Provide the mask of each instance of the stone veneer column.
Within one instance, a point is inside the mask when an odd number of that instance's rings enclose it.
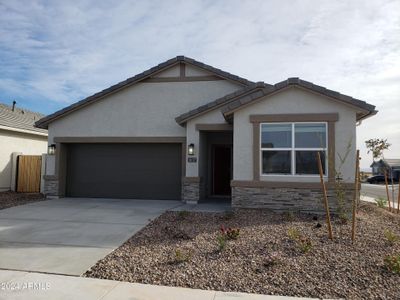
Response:
[[[201,178],[199,177],[183,177],[182,180],[182,199],[185,203],[192,204],[197,204],[200,199],[200,198],[202,191],[201,182]]]
[[[47,199],[48,198],[58,198],[59,196],[59,181],[57,177],[58,176],[50,175],[45,175],[43,176],[44,182],[44,193]]]

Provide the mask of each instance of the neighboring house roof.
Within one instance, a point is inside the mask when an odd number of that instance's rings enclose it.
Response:
[[[384,166],[384,165],[388,166],[392,168],[400,168],[400,159],[381,159],[381,160],[373,162],[370,167],[373,167],[377,165],[380,166]]]
[[[384,159],[385,163],[391,167],[400,167],[400,159],[385,159],[385,161]]]
[[[227,80],[233,81],[242,85],[247,86],[253,84],[251,81],[232,74],[195,60],[184,56],[177,56],[143,72],[133,77],[127,79],[121,82],[84,99],[45,117],[35,123],[38,128],[47,128],[49,123],[58,118],[68,114],[82,107],[97,101],[109,94],[132,85],[144,80],[161,71],[180,63],[186,63],[197,67],[215,74],[217,76]]]
[[[33,112],[28,110],[15,107],[13,112],[12,106],[5,105],[0,103],[0,129],[7,130],[23,132],[39,135],[43,135],[47,136],[47,130],[34,127],[35,122],[44,117],[44,115],[39,113]]]
[[[298,78],[290,78],[274,85],[271,85],[260,82],[247,87],[234,93],[230,94],[183,114],[176,118],[176,121],[181,125],[187,121],[205,112],[222,106],[221,110],[226,120],[231,120],[232,116],[235,111],[256,101],[266,96],[273,94],[291,86],[297,86],[328,97],[340,102],[353,106],[361,110],[357,115],[357,120],[359,121],[369,116],[376,114],[375,106],[369,104],[364,101],[357,99],[326,88]]]

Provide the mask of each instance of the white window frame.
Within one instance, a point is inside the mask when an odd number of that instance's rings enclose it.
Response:
[[[259,152],[260,160],[259,158],[260,166],[260,175],[264,176],[301,177],[319,177],[319,174],[296,174],[296,161],[295,155],[296,151],[325,151],[325,169],[324,178],[329,176],[328,175],[328,122],[264,122],[259,124],[259,144],[258,146],[260,150]],[[325,124],[325,139],[326,139],[324,148],[295,148],[295,124]],[[290,148],[262,148],[262,125],[280,125],[291,125],[292,141]],[[278,173],[263,173],[263,166],[262,153],[265,151],[291,151],[291,173],[286,174]]]

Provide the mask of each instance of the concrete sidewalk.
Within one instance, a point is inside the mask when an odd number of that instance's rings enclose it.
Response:
[[[107,280],[78,277],[25,272],[0,270],[0,299],[6,299],[11,300],[24,299],[37,300],[35,299],[51,300],[55,299],[60,300],[64,299],[105,300],[122,300],[126,299],[139,300],[216,300],[278,300],[301,299],[312,299],[310,298],[301,298],[278,296],[273,296],[239,293],[231,293],[182,288],[130,283]]]

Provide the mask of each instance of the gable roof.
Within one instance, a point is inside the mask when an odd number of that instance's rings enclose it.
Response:
[[[264,88],[268,88],[272,86],[263,82],[258,82],[250,85],[234,92],[226,95],[213,101],[206,104],[198,107],[175,118],[176,122],[181,125],[182,125],[189,120],[207,112],[215,109],[219,107],[222,107],[236,99],[241,99],[245,97],[255,97],[258,91],[260,91]]]
[[[0,103],[0,125],[2,129],[16,131],[24,131],[22,132],[28,131],[33,134],[43,135],[47,135],[47,130],[34,127],[35,122],[44,117],[44,115],[39,113],[30,111],[28,110],[15,107],[13,112],[12,106],[10,106]]]
[[[360,109],[360,111],[357,115],[357,121],[361,120],[377,113],[374,106],[363,101],[340,93],[298,78],[290,78],[273,85],[271,85],[260,82],[247,87],[234,93],[230,94],[183,114],[176,118],[176,121],[181,125],[191,119],[205,112],[216,108],[221,107],[221,111],[227,121],[231,120],[235,111],[244,107],[264,97],[278,92],[291,86],[297,86],[330,98],[343,103]]]
[[[215,74],[217,76],[240,84],[246,86],[253,84],[253,82],[241,77],[232,74],[195,60],[191,58],[183,56],[178,56],[168,60],[139,74],[120,82],[110,87],[90,96],[71,105],[45,117],[36,122],[36,126],[40,128],[48,128],[48,124],[54,120],[70,113],[80,108],[95,102],[112,93],[142,81],[161,71],[169,68],[180,63],[186,63]]]

